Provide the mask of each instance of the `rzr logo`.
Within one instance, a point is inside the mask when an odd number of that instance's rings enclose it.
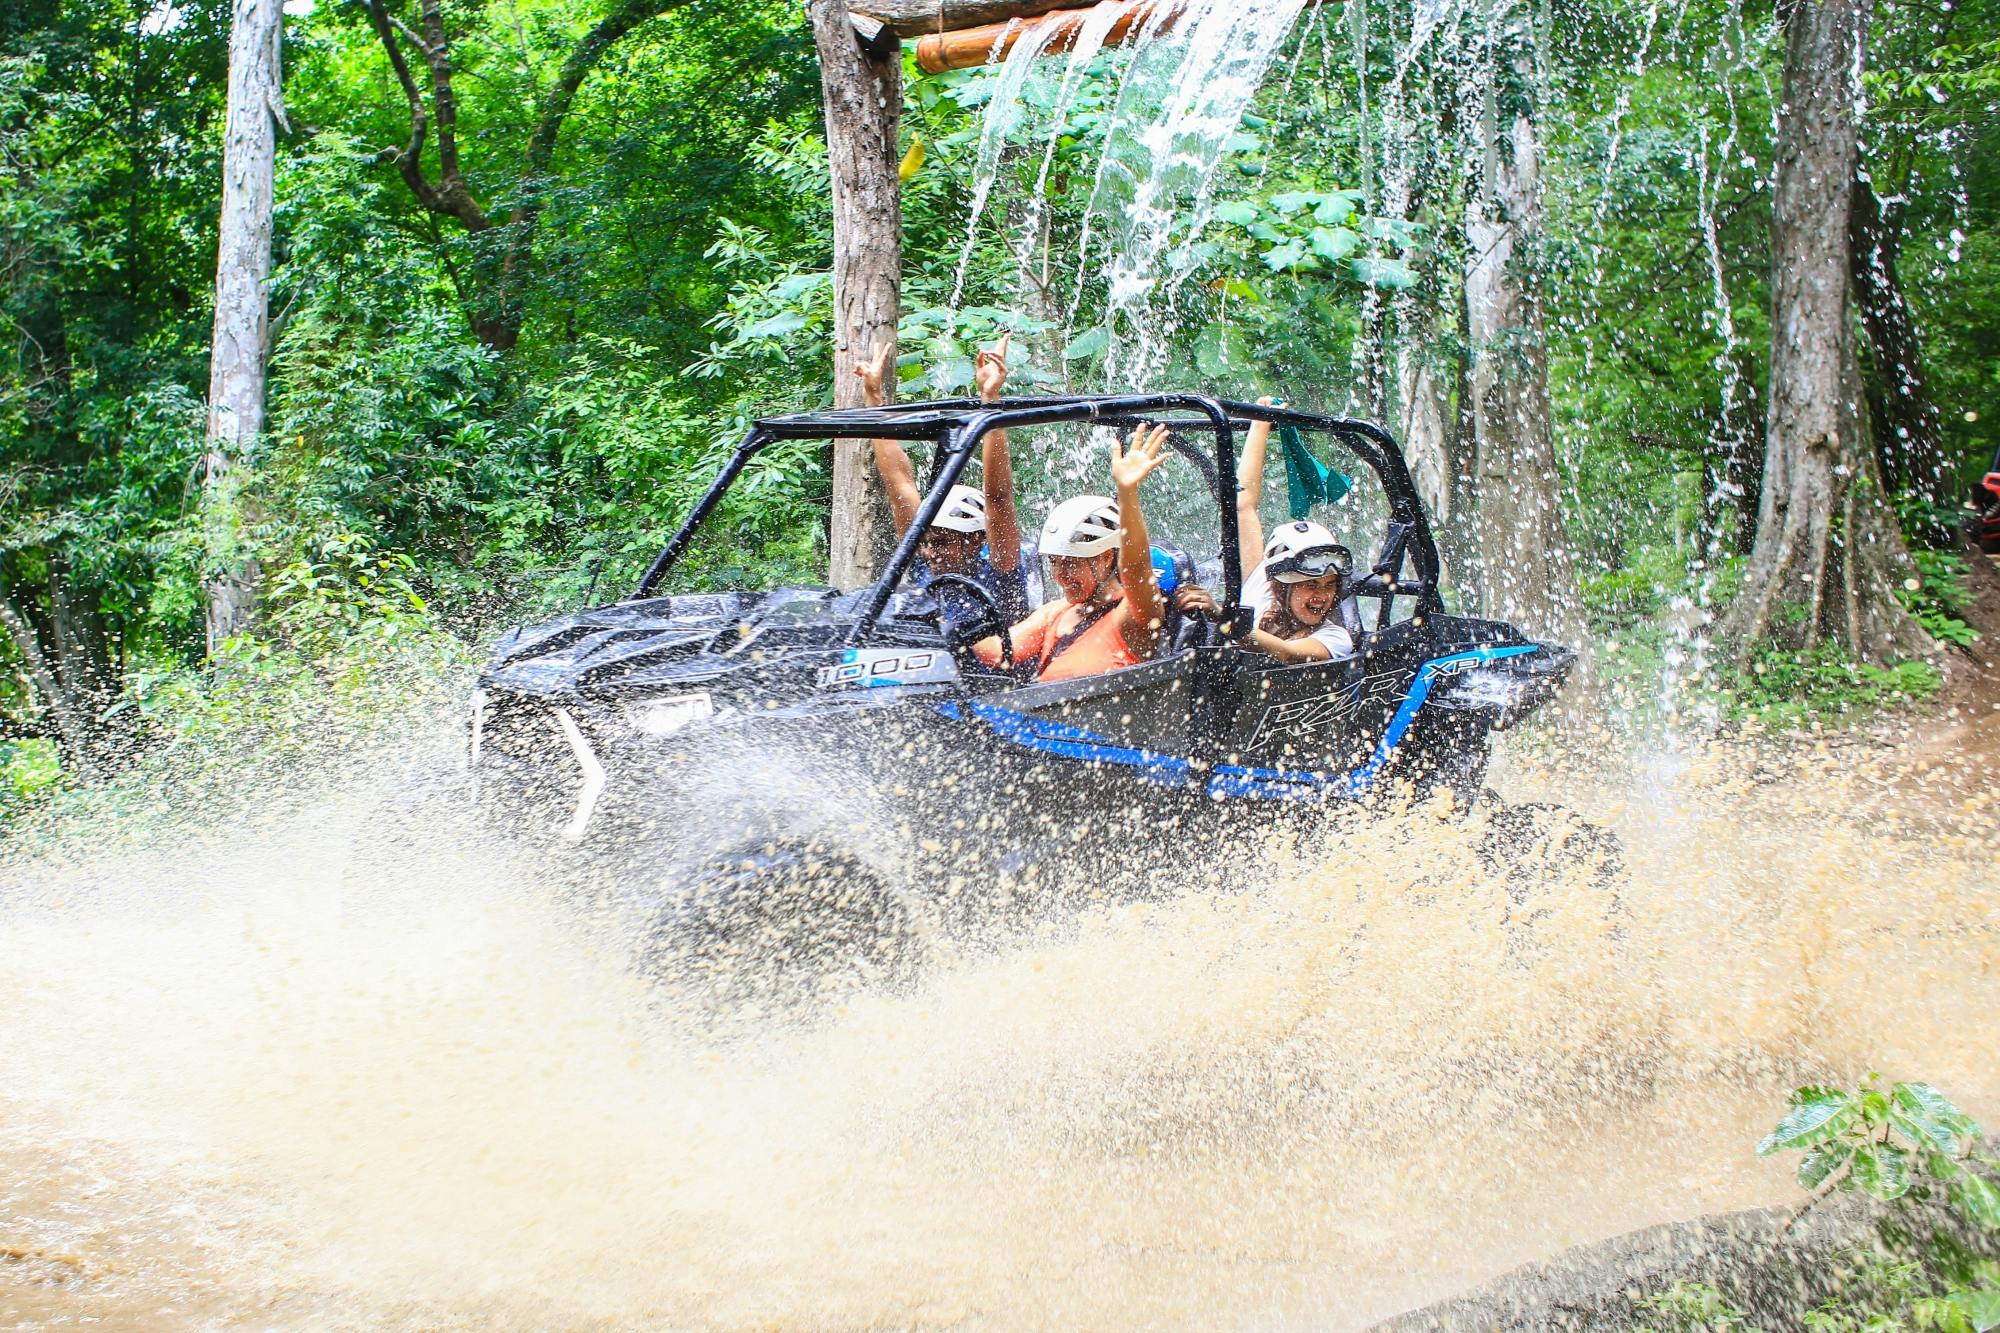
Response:
[[[1259,720],[1245,746],[1254,752],[1263,746],[1288,739],[1306,741],[1326,745],[1339,738],[1339,731],[1349,725],[1366,699],[1377,698],[1394,691],[1403,674],[1393,669],[1377,672],[1338,693],[1279,704],[1267,710]]]
[[[1265,712],[1247,744],[1253,750],[1282,739],[1326,739],[1349,720],[1359,708],[1360,697],[1358,691],[1352,695],[1345,693],[1293,701],[1275,706]]]

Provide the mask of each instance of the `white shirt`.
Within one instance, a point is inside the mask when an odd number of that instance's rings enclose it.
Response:
[[[1330,659],[1338,661],[1355,655],[1354,639],[1340,621],[1340,608],[1337,603],[1324,622],[1305,638],[1318,641],[1327,648]],[[1264,564],[1260,563],[1246,582],[1243,591],[1243,603],[1251,610],[1254,626],[1261,621],[1272,605],[1271,583]]]

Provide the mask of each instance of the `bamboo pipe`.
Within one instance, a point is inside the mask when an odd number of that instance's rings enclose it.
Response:
[[[1093,13],[1111,4],[1125,11],[1113,20],[1102,44],[1106,47],[1120,46],[1146,33],[1169,33],[1186,14],[1186,0],[1105,0],[1084,10],[1064,10],[1031,20],[1018,19],[921,37],[915,46],[918,66],[931,74],[1005,61],[1017,43],[1033,34],[1039,39],[1039,54],[1063,54],[1074,50],[1079,36]],[[1311,5],[1324,0],[1306,0]]]
[[[852,0],[852,13],[877,20],[901,39],[912,40],[928,35],[1040,16],[1054,10],[1088,8],[1100,0]]]

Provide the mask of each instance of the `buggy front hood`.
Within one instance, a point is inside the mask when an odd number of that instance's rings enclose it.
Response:
[[[872,686],[953,678],[948,674],[872,670],[873,660],[905,648],[928,663],[943,663],[943,641],[926,617],[935,605],[920,597],[901,597],[871,640],[880,649],[848,650],[844,646],[858,619],[854,604],[859,595],[822,588],[784,588],[769,592],[687,595],[620,603],[517,629],[500,640],[478,683],[483,687],[527,695],[607,698],[656,693],[662,688],[728,674],[735,685],[781,697],[807,696],[831,686]]]
[[[509,632],[497,644],[480,678],[480,684],[535,695],[574,694],[590,683],[701,655],[728,628],[743,624],[775,599],[796,600],[802,590],[782,590],[766,594],[724,593],[653,598],[594,608]],[[831,594],[819,591],[812,601],[821,602]]]

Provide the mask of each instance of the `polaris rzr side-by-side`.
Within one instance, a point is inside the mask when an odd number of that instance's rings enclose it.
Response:
[[[506,634],[479,678],[471,725],[471,760],[484,800],[504,804],[509,823],[589,848],[616,849],[662,935],[724,933],[794,959],[837,948],[871,957],[872,943],[967,919],[1063,878],[1139,892],[1186,848],[1408,783],[1420,793],[1444,785],[1466,806],[1480,794],[1493,736],[1554,695],[1573,662],[1572,648],[1533,641],[1505,623],[1448,614],[1439,595],[1439,557],[1402,455],[1384,430],[1365,422],[1182,393],[926,403],[759,420],[627,598]],[[954,575],[908,584],[920,537],[989,430],[1008,429],[1017,452],[1050,445],[1073,461],[1089,433],[1166,423],[1182,490],[1153,521],[1154,561],[1164,585],[1196,580],[1213,590],[1214,616],[1169,614],[1151,661],[1079,679],[1043,684],[982,662],[972,645],[1006,629],[982,586]],[[932,476],[917,518],[869,587],[673,592],[679,565],[707,523],[759,453],[783,442],[872,437],[933,445]],[[1236,438],[1255,420],[1293,429],[1363,481],[1324,517],[1359,556],[1342,613],[1357,646],[1352,658],[1287,665],[1250,647],[1235,504]]]

